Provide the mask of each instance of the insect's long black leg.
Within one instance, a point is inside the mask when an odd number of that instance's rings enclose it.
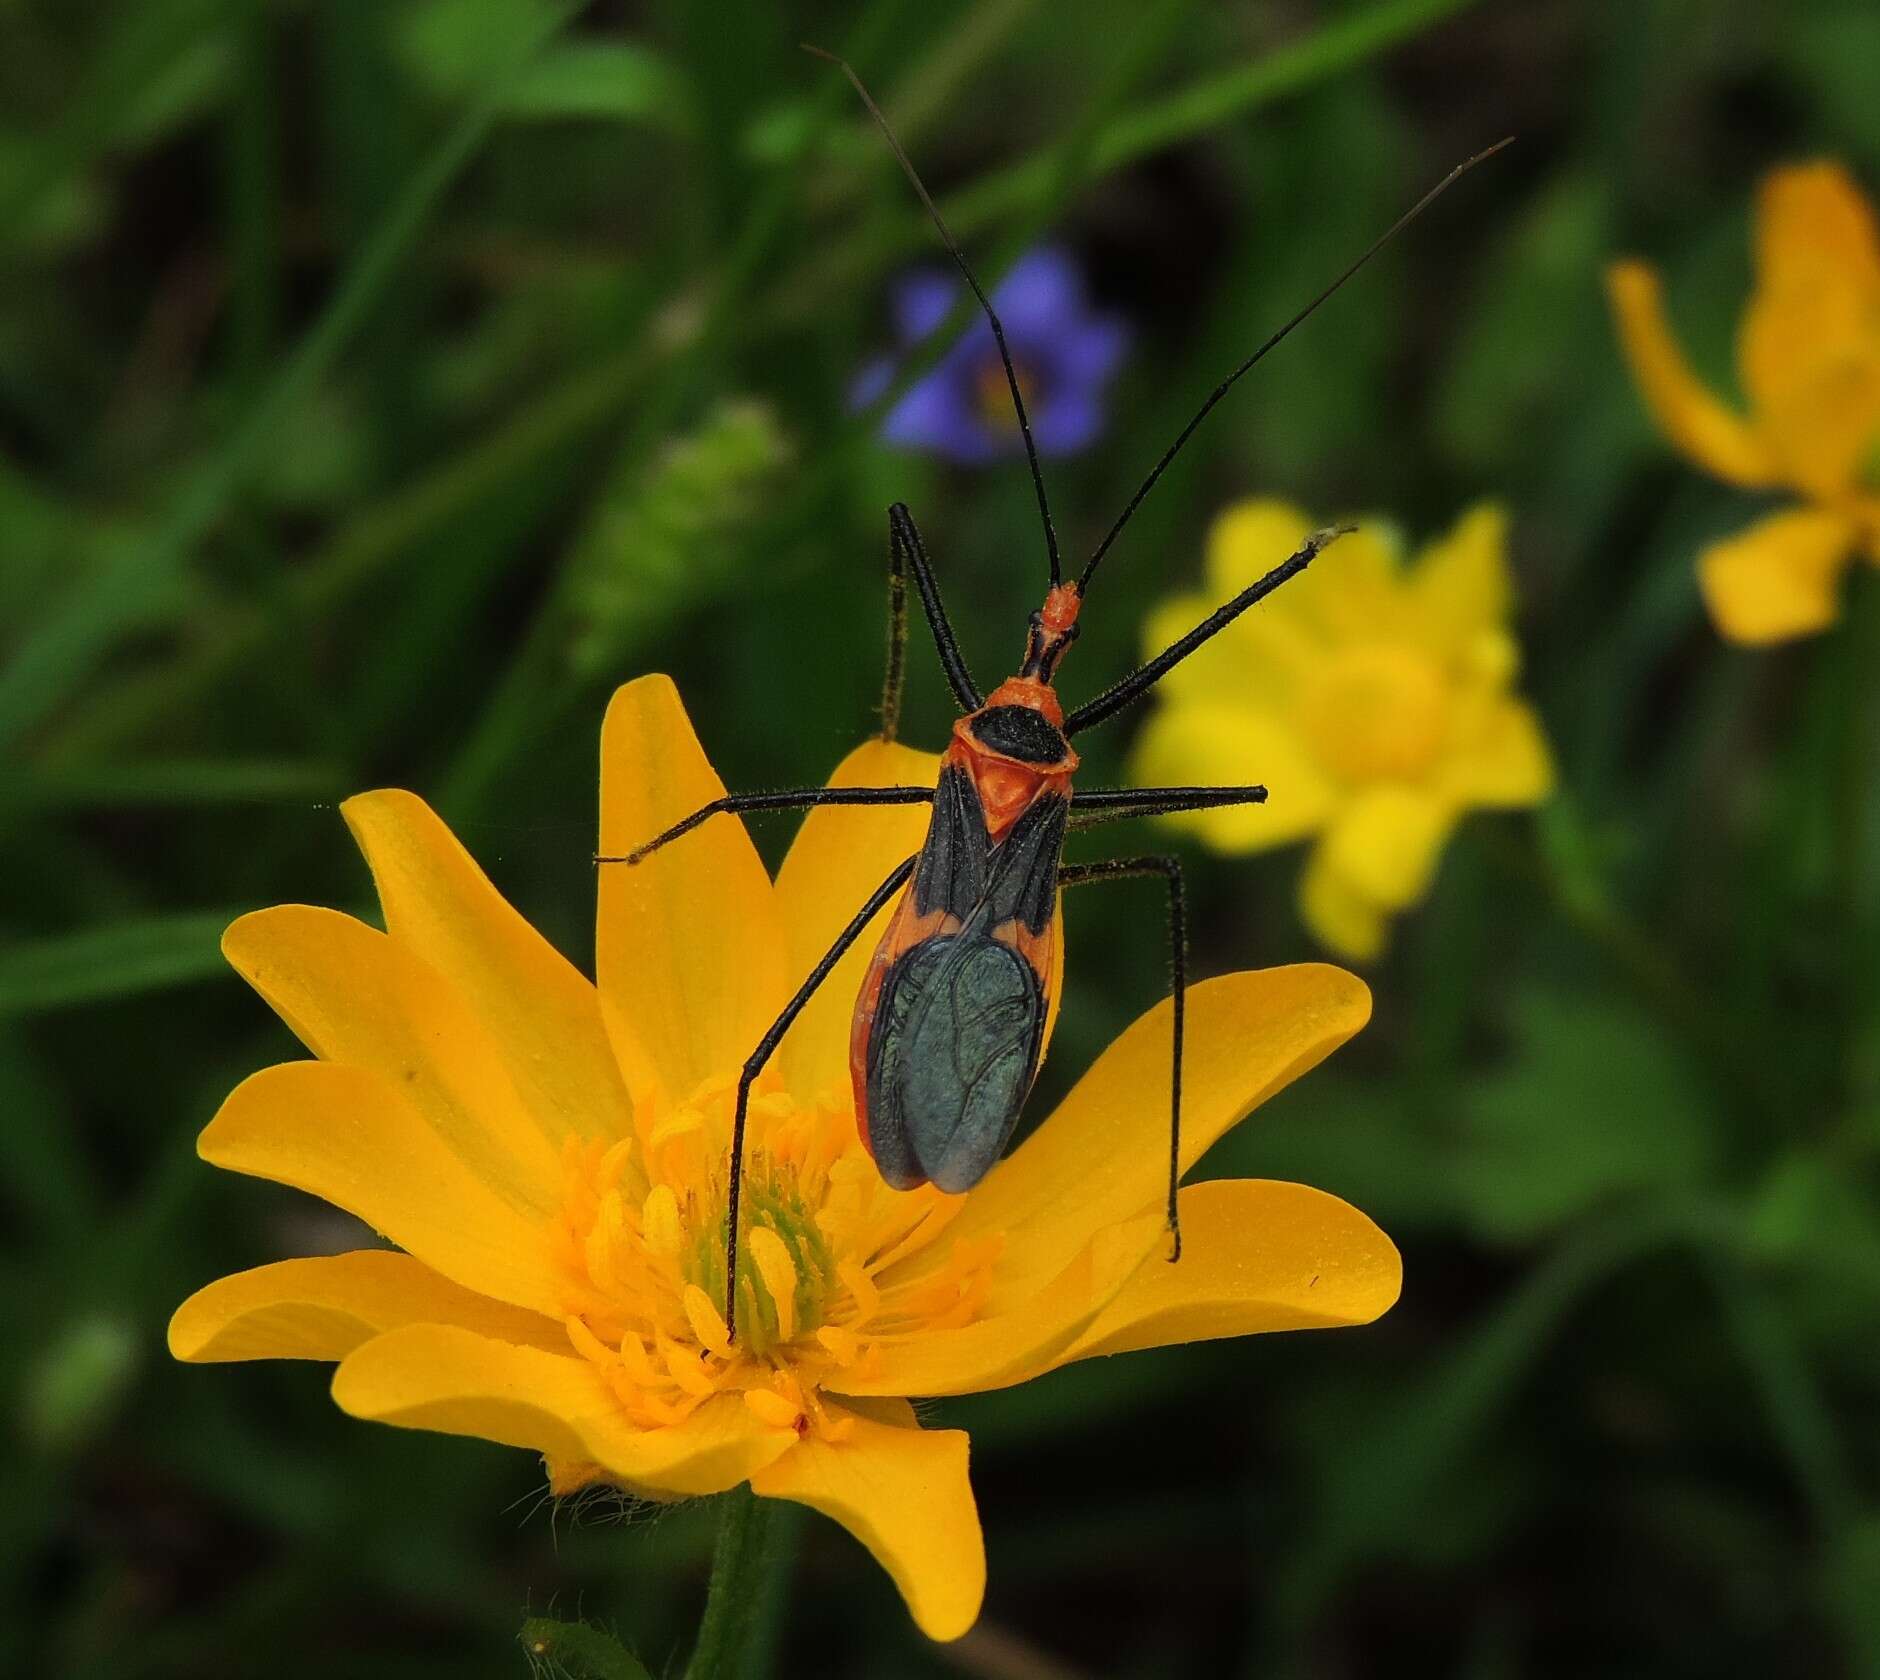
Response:
[[[864,903],[809,974],[744,1063],[737,1088],[729,1162],[727,1217],[725,1325],[733,1341],[736,1334],[736,1292],[742,1169],[750,1088],[796,1017],[881,908],[890,901],[911,874],[917,858],[911,856],[898,865]]]
[[[1284,583],[1306,569],[1313,559],[1335,540],[1355,528],[1346,526],[1325,528],[1312,534],[1290,557],[1219,608],[1176,643],[1067,716],[1062,732],[1068,737],[1107,719],[1142,695],[1177,664]]]
[[[913,786],[838,788],[824,787],[729,795],[708,803],[625,855],[595,855],[596,864],[624,863],[635,866],[661,847],[693,831],[715,815],[827,806],[914,805],[932,803],[933,789]]]
[[[892,743],[897,739],[904,691],[906,650],[908,631],[906,555],[890,514],[890,572],[888,645],[880,708],[882,741]]]
[[[1181,1168],[1180,1150],[1182,1082],[1185,1027],[1186,960],[1185,903],[1180,859],[1166,855],[1146,855],[1063,866],[1058,877],[1061,886],[1159,875],[1167,884],[1172,985],[1172,1046],[1169,1169],[1167,1193],[1167,1222],[1173,1241],[1170,1261],[1179,1260],[1181,1252],[1178,1193]]]
[[[946,613],[921,536],[905,503],[894,503],[889,510],[891,567],[894,578],[910,567],[947,681],[962,712],[973,712],[985,703],[967,668]],[[898,725],[899,682],[895,680],[895,721]],[[890,676],[896,678],[895,663],[891,653]],[[893,730],[884,728],[886,738],[893,739]],[[899,586],[904,601],[904,585]]]
[[[1241,786],[1193,786],[1079,790],[1072,795],[1072,813],[1066,827],[1071,830],[1081,830],[1130,817],[1151,816],[1265,803],[1268,789],[1260,785]]]

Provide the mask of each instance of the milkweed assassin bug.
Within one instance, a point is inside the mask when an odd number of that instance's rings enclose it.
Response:
[[[909,573],[959,711],[934,786],[816,787],[722,796],[625,854],[595,861],[633,865],[718,815],[817,807],[931,804],[932,815],[921,851],[899,863],[859,908],[743,1064],[736,1095],[728,1172],[725,1323],[734,1339],[744,1139],[751,1086],[798,1015],[879,912],[898,900],[867,971],[853,1017],[850,1061],[859,1131],[885,1182],[900,1190],[931,1182],[949,1193],[971,1189],[1001,1156],[1039,1068],[1053,974],[1052,926],[1060,887],[1155,876],[1166,884],[1172,979],[1168,1220],[1172,1262],[1181,1256],[1178,1195],[1186,972],[1186,921],[1181,865],[1173,856],[1150,855],[1067,865],[1060,857],[1066,832],[1124,818],[1262,803],[1263,785],[1073,790],[1078,760],[1070,738],[1110,719],[1153,687],[1171,668],[1308,565],[1349,527],[1327,527],[1155,657],[1067,715],[1054,689],[1058,665],[1077,638],[1079,613],[1092,576],[1128,520],[1207,415],[1231,387],[1463,173],[1509,142],[1505,140],[1465,161],[1428,192],[1316,298],[1264,342],[1215,388],[1148,474],[1073,582],[1067,583],[1021,386],[998,315],[872,97],[848,63],[810,46],[847,76],[883,135],[991,327],[1023,440],[1045,539],[1050,587],[1033,615],[1019,672],[983,696],[962,657],[919,531],[904,503],[889,508],[890,638],[882,707],[882,739],[896,737],[904,682]]]

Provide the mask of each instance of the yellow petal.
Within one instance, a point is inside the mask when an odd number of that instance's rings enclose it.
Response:
[[[845,1394],[887,1396],[909,1394],[936,1396],[978,1392],[1016,1385],[1049,1370],[1152,1255],[1166,1251],[1166,1212],[1159,1204],[1154,1212],[1101,1227],[1058,1275],[1045,1284],[1004,1290],[980,1320],[960,1328],[919,1331],[878,1341],[866,1366],[829,1377],[830,1386]]]
[[[1513,601],[1507,559],[1507,513],[1498,505],[1482,503],[1467,510],[1448,534],[1424,547],[1411,572],[1410,588],[1423,614],[1425,633],[1437,650],[1462,651],[1485,632],[1499,631],[1507,621]]]
[[[1299,882],[1299,911],[1306,926],[1323,947],[1351,962],[1370,963],[1381,956],[1388,940],[1389,916],[1377,901],[1356,891],[1349,878],[1326,866],[1326,847],[1322,844],[1313,849]]]
[[[1830,161],[1771,171],[1759,190],[1756,233],[1757,282],[1738,340],[1742,377],[1770,452],[1781,460],[1788,480],[1813,495],[1832,496],[1850,488],[1880,429],[1880,242],[1872,211],[1846,170]]]
[[[1538,718],[1526,702],[1506,697],[1491,701],[1467,740],[1459,742],[1442,769],[1442,795],[1458,806],[1524,808],[1541,803],[1551,794],[1555,780],[1552,754]]]
[[[1659,276],[1648,265],[1630,260],[1612,264],[1606,276],[1624,351],[1644,401],[1669,441],[1697,464],[1721,478],[1749,487],[1763,487],[1773,481],[1776,467],[1764,445],[1743,417],[1727,406],[1697,378],[1671,334],[1664,314]]]
[[[365,1069],[312,1061],[271,1067],[251,1076],[233,1091],[198,1140],[200,1156],[216,1166],[294,1186],[352,1212],[429,1267],[469,1290],[556,1317],[563,1311],[561,1280],[552,1268],[540,1211],[527,1203],[497,1162],[482,1157],[472,1164],[445,1139],[408,1095],[409,1086]]]
[[[1146,1348],[1273,1331],[1346,1326],[1372,1322],[1394,1303],[1401,1289],[1401,1260],[1392,1242],[1368,1217],[1337,1198],[1306,1186],[1274,1181],[1215,1181],[1183,1188],[1180,1199],[1183,1247],[1178,1263],[1146,1262],[1065,1355],[1067,1361]]]
[[[1332,808],[1333,790],[1300,734],[1276,715],[1238,704],[1226,695],[1215,704],[1184,700],[1157,707],[1137,739],[1129,779],[1138,786],[1227,785],[1265,785],[1269,796],[1264,804],[1185,813],[1165,819],[1170,826],[1195,834],[1209,849],[1228,854],[1244,854],[1289,843],[1316,831]]]
[[[1404,624],[1407,601],[1396,534],[1385,522],[1367,518],[1240,620],[1255,638],[1289,626],[1323,645],[1393,633]],[[1285,561],[1323,521],[1314,521],[1286,503],[1254,500],[1231,509],[1218,518],[1208,537],[1208,581],[1220,602]]]
[[[947,1234],[968,1241],[1003,1233],[1005,1242],[988,1307],[1005,1311],[1064,1270],[1096,1231],[1133,1218],[1166,1191],[1172,1009],[1165,998],[1116,1039],[1039,1129],[971,1191]],[[1319,1063],[1363,1026],[1370,1014],[1370,992],[1357,977],[1325,965],[1309,964],[1216,977],[1188,990],[1181,1160],[1184,1171],[1245,1113]],[[892,1285],[933,1260],[917,1254],[882,1275]]]
[[[864,901],[896,865],[919,849],[932,812],[929,806],[816,808],[807,814],[778,874],[775,891],[786,943],[788,975],[795,985],[808,975]],[[892,906],[869,926],[794,1023],[781,1048],[787,1084],[800,1100],[813,1100],[829,1089],[847,1093],[850,1025],[865,972]],[[933,785],[937,776],[938,756],[874,740],[849,753],[829,779],[829,787]]]
[[[546,1211],[560,1203],[560,1141],[549,1137],[521,1097],[484,1029],[449,981],[397,942],[347,915],[314,907],[287,904],[240,917],[225,933],[221,947],[232,964],[308,1047],[326,1061],[374,1071],[397,1085],[455,1155],[519,1204]]]
[[[1324,865],[1381,909],[1394,912],[1422,899],[1427,893],[1443,845],[1453,825],[1453,808],[1433,794],[1407,785],[1385,784],[1366,789],[1348,801],[1328,826],[1320,848]]]
[[[759,1495],[796,1501],[827,1515],[848,1529],[892,1576],[920,1630],[934,1640],[953,1640],[967,1631],[978,1617],[987,1578],[983,1538],[968,1475],[968,1438],[962,1430],[922,1430],[904,1402],[879,1416],[844,1413],[854,1428],[840,1441],[832,1442],[813,1434],[750,1479]]]
[[[1206,571],[1209,589],[1217,603],[1247,587],[1288,558],[1315,527],[1309,514],[1295,505],[1273,498],[1254,498],[1233,505],[1217,516],[1207,536]]]
[[[333,1395],[340,1407],[355,1417],[526,1447],[559,1461],[596,1464],[615,1482],[654,1499],[706,1495],[733,1487],[795,1444],[794,1435],[764,1427],[734,1393],[708,1399],[679,1424],[651,1430],[636,1429],[625,1419],[598,1369],[587,1360],[497,1341],[456,1327],[422,1324],[388,1331],[351,1353],[334,1373]]]
[[[1766,644],[1815,633],[1838,617],[1838,585],[1858,533],[1844,517],[1812,509],[1796,508],[1769,515],[1732,538],[1709,546],[1698,558],[1699,581],[1713,620],[1722,635],[1741,644]]]
[[[181,1360],[208,1362],[277,1358],[338,1360],[380,1332],[410,1323],[452,1324],[498,1339],[560,1350],[567,1348],[567,1336],[554,1321],[460,1287],[408,1255],[388,1250],[366,1250],[344,1254],[287,1260],[219,1279],[196,1292],[178,1308],[169,1325],[168,1342],[172,1355]]]
[[[443,822],[415,794],[383,789],[351,798],[340,807],[372,870],[390,936],[451,982],[497,1050],[536,1122],[556,1146],[570,1133],[608,1141],[632,1134],[626,1092],[601,1019],[595,988],[505,901]]]
[[[748,1056],[785,1001],[783,936],[770,881],[741,821],[723,813],[636,866],[600,865],[596,963],[603,1016],[636,1102],[662,1093],[670,1101],[685,1100],[704,1080],[735,1068]],[[601,853],[625,854],[725,792],[703,753],[670,678],[652,675],[619,688],[608,707],[602,738]]]

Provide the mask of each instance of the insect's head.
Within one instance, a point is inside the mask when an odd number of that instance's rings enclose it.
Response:
[[[1082,602],[1081,592],[1075,583],[1054,585],[1049,591],[1042,608],[1031,613],[1026,654],[1018,675],[1047,685],[1053,682],[1059,662],[1079,635],[1078,616]]]

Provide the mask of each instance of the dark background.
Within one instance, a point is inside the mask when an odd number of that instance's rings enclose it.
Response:
[[[6,1672],[94,1677],[521,1676],[520,1618],[551,1607],[616,1623],[659,1673],[679,1662],[702,1601],[710,1512],[549,1513],[528,1454],[348,1421],[313,1366],[174,1367],[161,1328],[184,1294],[219,1273],[350,1240],[327,1210],[197,1162],[192,1140],[226,1090],[290,1041],[215,954],[232,914],[289,899],[367,910],[368,883],[332,805],[351,790],[396,783],[433,801],[515,902],[583,966],[590,960],[596,740],[606,693],[633,673],[669,670],[732,787],[815,781],[869,729],[881,658],[886,503],[913,504],[981,675],[1014,660],[1041,578],[1025,477],[886,453],[844,401],[855,368],[887,344],[890,282],[932,239],[882,147],[802,37],[854,56],[988,274],[1045,232],[1069,244],[1138,336],[1103,440],[1052,476],[1069,548],[1089,544],[1206,387],[1462,155],[1518,134],[1235,394],[1116,550],[1065,682],[1076,700],[1127,666],[1151,601],[1193,580],[1212,514],[1253,492],[1436,532],[1482,495],[1511,508],[1527,678],[1560,757],[1562,793],[1537,817],[1471,819],[1381,966],[1372,1028],[1222,1145],[1208,1171],[1304,1178],[1364,1206],[1404,1249],[1405,1299],[1374,1329],[1135,1354],[933,1411],[970,1431],[992,1574],[981,1630],[948,1650],[921,1641],[883,1572],[831,1523],[804,1522],[775,1673],[874,1676],[1842,1675],[1880,1664],[1880,1383],[1874,741],[1880,577],[1856,577],[1845,624],[1816,641],[1758,654],[1719,643],[1695,595],[1692,555],[1757,510],[1678,461],[1652,436],[1615,351],[1599,271],[1625,249],[1661,263],[1692,355],[1726,382],[1756,177],[1778,161],[1829,153],[1880,187],[1880,12],[1849,0],[1254,3],[863,5],[13,0],[0,17],[0,1273],[7,1346],[0,1648]],[[1165,982],[1148,888],[1138,914],[1071,903],[1066,1008],[1036,1113]],[[1198,973],[1312,956],[1291,904],[1298,859],[1192,859]],[[938,745],[948,697],[917,649],[907,738]],[[1128,729],[1087,739],[1091,781],[1120,780]]]

